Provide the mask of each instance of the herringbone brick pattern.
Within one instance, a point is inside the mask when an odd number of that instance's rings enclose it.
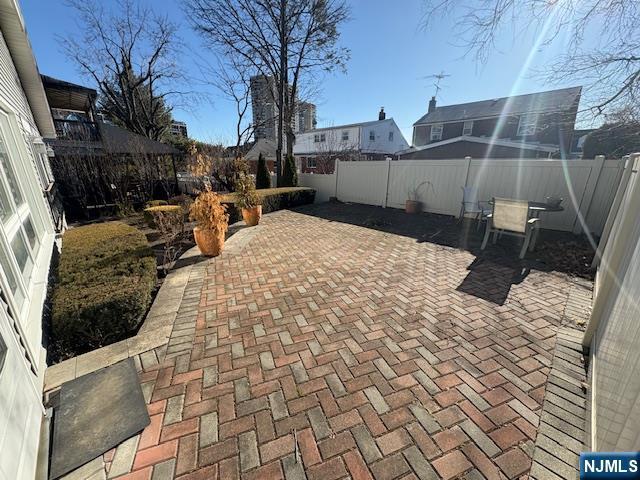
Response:
[[[481,283],[456,290],[466,277],[473,255],[404,237],[287,211],[266,216],[258,230],[245,244],[207,262],[202,285],[186,290],[200,299],[175,327],[180,348],[169,345],[164,361],[141,372],[141,382],[148,393],[151,424],[133,444],[127,479],[176,478],[186,479],[245,478],[329,479],[456,478],[516,478],[528,474],[557,328],[564,313],[569,283],[565,276],[533,271],[520,283],[513,285],[503,305],[486,300],[506,272],[494,264]],[[111,466],[119,450],[104,457]],[[470,295],[475,287],[482,295]]]

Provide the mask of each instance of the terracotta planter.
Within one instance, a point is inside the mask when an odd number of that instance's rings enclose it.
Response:
[[[405,212],[411,214],[413,214],[421,212],[421,202],[413,200],[406,200],[405,205]]]
[[[247,226],[254,226],[258,224],[262,215],[262,205],[258,205],[248,209],[242,208],[242,215],[243,219]]]
[[[225,236],[224,232],[220,232],[212,230],[204,230],[196,226],[193,230],[195,242],[203,255],[206,256],[210,256],[214,257],[219,255],[222,251],[224,246]]]

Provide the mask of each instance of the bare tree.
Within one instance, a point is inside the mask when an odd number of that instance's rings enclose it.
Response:
[[[78,64],[81,71],[95,82],[99,91],[102,105],[109,116],[118,124],[131,131],[155,140],[161,139],[166,132],[171,120],[171,102],[184,93],[177,90],[176,86],[183,78],[175,60],[180,46],[176,25],[166,17],[158,15],[146,6],[142,6],[135,0],[118,0],[117,5],[107,10],[103,2],[96,0],[68,0],[68,4],[77,12],[79,32],[74,30],[60,40],[64,51],[68,57]]]
[[[319,138],[320,142],[316,143],[317,154],[315,159],[316,167],[315,172],[321,174],[328,174],[334,172],[336,160],[347,161],[357,159],[358,143],[356,138],[353,138],[352,132],[346,131],[346,136],[344,131],[329,129]]]
[[[233,58],[260,74],[273,77],[277,88],[274,100],[278,110],[277,129],[276,173],[280,179],[284,134],[290,137],[287,147],[292,149],[293,141],[290,127],[295,109],[295,101],[298,85],[305,73],[321,70],[328,71],[344,67],[349,56],[348,50],[339,46],[339,28],[348,18],[349,10],[344,0],[186,0],[187,11],[195,29],[224,57]]]
[[[233,103],[236,113],[234,158],[241,157],[242,147],[248,143],[256,130],[261,124],[252,123],[249,118],[251,101],[250,81],[252,76],[256,73],[251,67],[233,58],[218,59],[218,66],[214,69],[209,65],[201,66],[200,68],[206,83],[210,83],[220,92],[223,97]]]
[[[426,7],[423,25],[426,27],[437,18],[450,15],[458,16],[457,26],[467,54],[475,55],[478,61],[484,62],[495,48],[497,36],[505,26],[522,27],[524,31],[536,31],[540,45],[546,45],[566,37],[566,51],[546,68],[542,76],[552,83],[576,78],[589,83],[588,109],[595,115],[611,112],[637,103],[640,90],[640,33],[637,27],[640,22],[640,3],[636,0],[571,0],[557,1],[521,0],[425,0]],[[594,42],[585,41],[587,33],[598,39]]]

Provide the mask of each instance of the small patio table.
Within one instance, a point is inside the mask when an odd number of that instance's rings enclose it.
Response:
[[[560,212],[564,211],[564,207],[560,205],[551,205],[543,202],[529,201],[529,211],[531,212],[532,218],[538,218],[541,212]],[[488,203],[493,206],[493,200],[489,200]]]
[[[529,202],[529,210],[533,218],[538,218],[541,212],[561,212],[565,209],[560,205],[551,205],[544,202]]]

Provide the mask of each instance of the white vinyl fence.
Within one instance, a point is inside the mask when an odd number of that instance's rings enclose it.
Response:
[[[595,284],[592,314],[582,344],[590,349],[590,366],[591,446],[594,451],[636,451],[640,449],[640,355],[640,252],[640,223],[638,215],[640,208],[640,179],[637,174],[640,167],[640,154],[634,154],[629,159],[612,208],[599,249],[600,262]]]
[[[403,208],[408,196],[408,190],[421,184],[418,195],[424,211],[455,216],[459,215],[462,198],[462,186],[471,185],[477,186],[480,200],[490,200],[493,196],[523,199],[534,201],[545,201],[547,196],[559,196],[563,198],[564,212],[546,213],[541,214],[544,228],[581,233],[580,212],[591,232],[600,236],[622,174],[623,162],[619,160],[606,160],[601,156],[593,160],[501,159],[396,160],[376,161],[336,162],[335,174],[299,174],[299,184],[317,189],[316,202],[323,202],[334,196],[341,201],[397,208]]]

